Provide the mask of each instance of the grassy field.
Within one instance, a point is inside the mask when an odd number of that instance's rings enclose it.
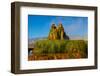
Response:
[[[76,59],[83,58],[87,58],[88,56],[88,42],[83,40],[39,40],[35,42],[34,45],[34,50],[32,50],[32,55],[30,56],[28,56],[28,60],[47,60],[62,59],[74,59],[78,58]]]

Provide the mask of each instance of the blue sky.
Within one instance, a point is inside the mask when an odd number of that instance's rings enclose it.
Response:
[[[68,36],[71,37],[75,37],[75,36],[79,38],[86,37],[87,37],[88,29],[88,17],[84,17],[70,16],[53,16],[39,15],[28,15],[28,37],[29,39],[36,38],[47,37],[49,33],[50,28],[52,23],[55,23],[56,25],[56,26],[60,23],[62,23],[65,31]]]

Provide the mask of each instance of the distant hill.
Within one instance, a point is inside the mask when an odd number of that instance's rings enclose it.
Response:
[[[31,42],[33,42],[37,40],[43,40],[48,38],[46,37],[38,37],[36,38],[28,39],[29,44]]]
[[[88,37],[86,36],[79,36],[75,35],[77,36],[70,36],[70,40],[83,40],[87,41],[88,39]]]

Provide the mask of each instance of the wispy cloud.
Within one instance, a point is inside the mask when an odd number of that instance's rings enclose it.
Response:
[[[87,32],[88,33],[87,29],[88,31],[88,27],[87,26],[83,24],[82,20],[78,19],[80,20],[76,20],[76,22],[69,24],[64,25],[65,32],[72,38],[70,39],[85,39],[86,40],[88,36]]]

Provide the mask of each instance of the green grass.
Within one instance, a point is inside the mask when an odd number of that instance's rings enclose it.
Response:
[[[36,54],[42,55],[43,54],[53,54],[62,53],[66,53],[71,57],[69,58],[73,58],[75,55],[75,53],[77,53],[82,57],[86,57],[87,55],[87,51],[88,47],[87,43],[88,45],[87,41],[81,40],[39,40],[35,42],[34,47],[33,53]]]

